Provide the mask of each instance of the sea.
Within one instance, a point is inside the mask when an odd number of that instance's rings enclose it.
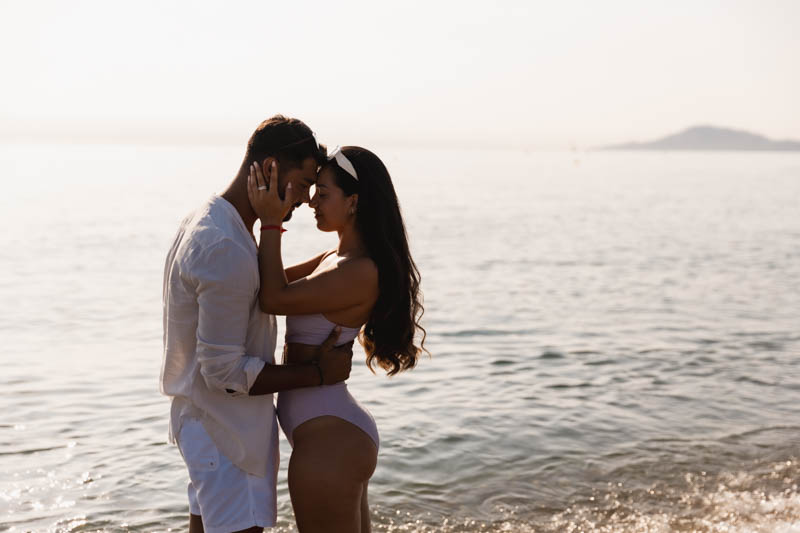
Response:
[[[800,153],[540,151],[370,146],[387,163],[400,199],[414,257],[421,271],[427,350],[415,369],[390,378],[366,368],[363,350],[357,347],[349,387],[376,418],[382,445],[369,492],[374,532],[753,533],[800,533]],[[158,389],[162,350],[161,286],[165,256],[182,217],[230,182],[244,154],[241,146],[162,146],[6,143],[0,149],[0,532],[186,531],[188,518],[187,473],[177,448],[167,442],[169,401]],[[317,232],[310,208],[298,208],[283,238],[285,263],[300,261],[336,245],[335,235]],[[285,476],[291,447],[281,436],[277,532],[296,531]]]

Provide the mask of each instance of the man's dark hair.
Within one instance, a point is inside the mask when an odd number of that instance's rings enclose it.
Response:
[[[282,115],[275,115],[261,123],[252,134],[248,142],[245,162],[260,161],[270,156],[276,157],[282,168],[300,168],[305,158],[313,158],[319,166],[327,162],[325,146],[318,144],[311,129],[299,119],[289,118]]]

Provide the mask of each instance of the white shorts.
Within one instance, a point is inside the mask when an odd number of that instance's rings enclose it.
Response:
[[[256,526],[274,527],[277,516],[276,488],[272,476],[260,477],[247,473],[230,462],[217,448],[198,419],[186,417],[182,422],[178,440],[178,446],[189,471],[188,497],[191,515],[201,515],[205,533],[228,533]]]

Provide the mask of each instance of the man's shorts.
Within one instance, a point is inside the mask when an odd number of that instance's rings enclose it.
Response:
[[[201,515],[205,533],[228,533],[256,526],[273,527],[276,520],[275,487],[270,476],[260,477],[247,473],[233,464],[219,451],[199,420],[192,418],[187,418],[182,421],[178,442],[178,446],[189,471],[188,495],[191,515]]]

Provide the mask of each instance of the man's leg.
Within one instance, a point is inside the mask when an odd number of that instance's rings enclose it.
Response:
[[[201,516],[190,514],[190,518],[189,533],[204,533],[204,530]],[[255,526],[255,527],[233,533],[263,533],[263,528]]]
[[[189,418],[183,421],[178,444],[189,472],[190,481],[188,489],[190,517],[189,524],[190,533],[204,533],[261,532],[265,526],[274,526],[275,489],[274,480],[269,477],[259,477],[246,473],[231,463],[216,447],[199,420]]]
[[[189,529],[189,533],[204,533],[204,530],[201,516],[192,514],[190,514]]]

